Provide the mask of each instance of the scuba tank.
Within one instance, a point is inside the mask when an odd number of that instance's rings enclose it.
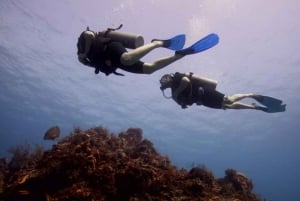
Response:
[[[189,78],[194,78],[195,81],[196,79],[199,84],[199,86],[204,87],[202,88],[207,88],[215,90],[217,86],[217,81],[215,80],[210,79],[205,77],[193,75],[193,73],[190,73]]]
[[[127,48],[134,49],[136,48],[144,45],[144,40],[143,36],[136,34],[115,31],[121,29],[123,25],[121,24],[118,28],[112,29],[114,28],[109,28],[105,31],[97,33],[99,34],[99,36],[110,38],[114,41],[120,42],[121,43]]]

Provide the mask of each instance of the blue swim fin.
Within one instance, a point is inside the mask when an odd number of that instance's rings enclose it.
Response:
[[[191,46],[187,48],[180,50],[176,51],[176,54],[187,55],[198,53],[206,50],[218,44],[219,40],[219,38],[217,34],[212,33],[201,39],[195,43]]]
[[[170,39],[168,40],[170,40],[170,44],[167,48],[171,50],[176,50],[174,51],[182,49],[184,47],[186,38],[184,34],[180,34],[182,35],[178,35]]]
[[[164,47],[175,51],[180,50],[184,47],[186,38],[185,34],[181,34],[179,35],[173,37],[173,38],[165,40],[157,39],[153,39],[152,42],[155,41],[162,41],[164,45],[162,46]]]

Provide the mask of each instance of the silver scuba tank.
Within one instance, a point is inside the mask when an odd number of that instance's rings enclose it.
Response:
[[[122,32],[112,30],[110,31],[99,32],[99,35],[102,36],[110,38],[115,41],[122,43],[126,48],[134,49],[136,48],[144,45],[144,40],[143,36],[135,34]]]
[[[214,80],[204,77],[196,75],[192,75],[192,77],[196,78],[196,79],[200,86],[203,86],[203,88],[209,88],[215,90],[217,86],[217,82],[218,81]]]

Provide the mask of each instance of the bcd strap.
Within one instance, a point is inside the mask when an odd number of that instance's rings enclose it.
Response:
[[[124,76],[124,74],[116,72],[116,70],[103,70],[105,69],[101,70],[100,68],[96,68],[95,73],[96,74],[98,74],[100,70],[102,72],[107,76],[110,75],[112,73],[119,76]],[[110,31],[114,31],[119,30],[123,27],[123,24],[121,24],[116,28],[107,28],[107,30],[105,31],[103,36],[106,37],[107,37],[107,36]]]
[[[124,76],[124,74],[116,72],[116,70],[114,70],[110,72],[108,72],[98,67],[96,69],[95,67],[95,72],[94,70],[95,74],[99,74],[100,71],[106,75],[107,76],[111,74],[112,73],[119,76]]]
[[[123,27],[123,24],[120,24],[119,27],[115,28],[107,28],[107,29],[104,34],[104,37],[108,37],[107,36],[110,31],[114,31],[119,30]]]
[[[116,72],[117,71],[113,71],[113,74],[120,76],[124,76],[124,74]]]

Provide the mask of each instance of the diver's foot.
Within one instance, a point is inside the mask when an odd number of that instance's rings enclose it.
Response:
[[[250,104],[253,106],[253,109],[260,110],[266,112],[268,112],[268,108],[266,107],[260,106],[255,103]]]
[[[152,42],[157,42],[158,41],[162,43],[162,47],[168,48],[171,44],[171,41],[169,40],[162,40],[158,39],[154,39],[150,42],[154,43]]]
[[[264,96],[260,95],[255,94],[251,97],[254,99],[259,102],[262,102],[264,98],[262,97]]]

